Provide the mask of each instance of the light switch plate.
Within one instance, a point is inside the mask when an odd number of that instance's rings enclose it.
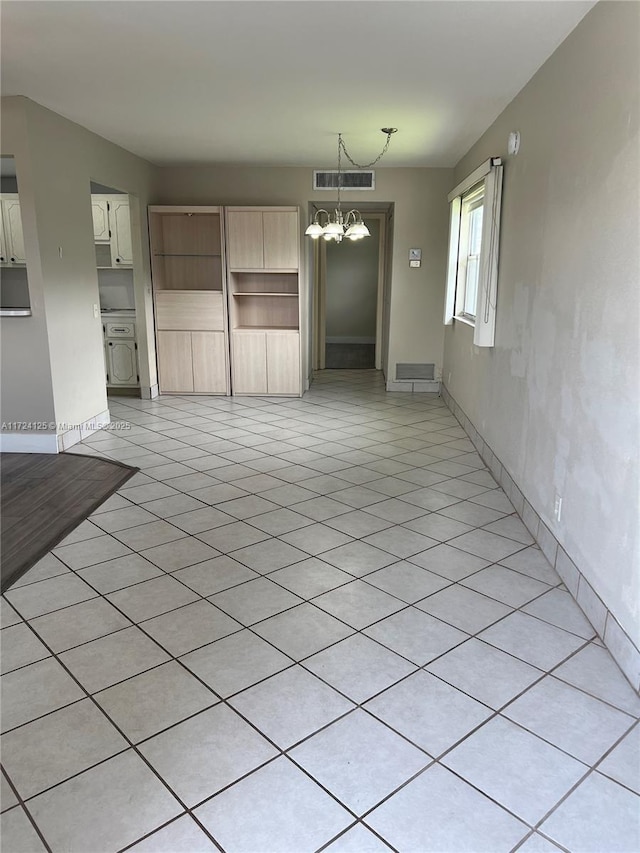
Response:
[[[409,261],[421,260],[422,250],[419,248],[409,248]]]
[[[411,268],[420,268],[421,266],[421,260],[410,260],[409,264]]]

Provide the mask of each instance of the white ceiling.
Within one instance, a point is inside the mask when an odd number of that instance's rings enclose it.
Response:
[[[342,132],[351,155],[360,162],[372,160],[384,143],[381,126],[399,127],[381,166],[454,166],[594,4],[591,0],[412,0],[232,0],[228,2],[76,0],[30,2],[3,0],[0,9],[2,24],[2,93],[30,98],[154,163],[251,163],[335,167],[337,132]]]

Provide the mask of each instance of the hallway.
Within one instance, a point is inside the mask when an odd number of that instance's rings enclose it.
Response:
[[[77,853],[226,851],[230,853],[383,853],[463,853],[631,852],[640,849],[639,804],[640,702],[438,395],[386,393],[380,372],[331,370],[320,372],[303,398],[163,397],[153,401],[111,398],[111,415],[132,428],[99,432],[73,449],[141,467],[138,473],[2,597],[2,836],[5,853],[63,851]]]

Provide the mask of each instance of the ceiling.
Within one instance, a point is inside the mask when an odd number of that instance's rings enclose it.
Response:
[[[335,167],[338,131],[343,134],[349,153],[360,162],[372,161],[384,144],[381,126],[399,127],[381,166],[454,166],[594,4],[589,0],[457,0],[307,0],[151,1],[3,0],[0,9],[2,28],[1,94],[26,96],[156,164],[219,163]]]

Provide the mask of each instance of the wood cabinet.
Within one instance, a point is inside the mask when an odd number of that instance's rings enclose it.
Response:
[[[228,265],[230,270],[299,270],[299,220],[297,208],[235,208],[227,208]]]
[[[226,281],[223,272],[224,249],[222,213],[220,207],[202,206],[151,206],[149,210],[149,222],[154,295],[159,383],[161,393],[191,393],[226,394],[230,392],[226,295]]]
[[[110,195],[92,194],[91,198],[94,241],[96,245],[96,259],[98,268],[114,268],[131,267],[133,263],[129,196],[125,194],[114,194]]]
[[[240,394],[275,395],[298,395],[300,391],[300,337],[298,331],[252,331],[242,330],[233,332],[233,360],[232,364],[234,393]]]
[[[231,334],[232,390],[234,394],[302,395],[301,361],[301,348],[299,244],[300,235],[298,208],[227,208],[227,215],[229,315]]]
[[[17,193],[3,194],[0,200],[1,217],[0,230],[1,235],[0,242],[0,263],[21,266],[26,265],[26,257],[23,233],[19,197]]]

